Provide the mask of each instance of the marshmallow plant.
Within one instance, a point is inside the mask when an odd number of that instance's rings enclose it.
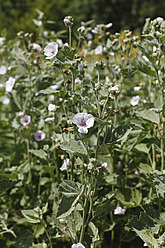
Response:
[[[81,26],[76,31],[72,28],[74,24],[73,18],[69,15],[63,19],[65,32],[44,30],[46,19],[43,12],[37,10],[39,18],[33,20],[37,28],[35,40],[32,33],[19,32],[15,40],[4,46],[5,53],[0,54],[3,59],[0,69],[0,124],[1,128],[0,151],[0,163],[1,167],[0,188],[1,197],[0,202],[0,246],[7,247],[11,246],[40,247],[92,248],[97,247],[113,248],[118,247],[140,247],[144,244],[150,247],[164,247],[164,173],[165,167],[164,162],[165,120],[164,99],[165,90],[164,81],[165,23],[163,18],[159,17],[154,20],[147,19],[141,37],[133,34],[129,29],[116,34],[111,33],[112,24],[96,24],[92,21],[81,22]],[[135,232],[139,238],[135,237]]]

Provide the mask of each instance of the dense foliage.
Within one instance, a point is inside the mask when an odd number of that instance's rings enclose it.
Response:
[[[164,200],[165,186],[165,161],[164,157],[165,125],[165,73],[165,64],[164,60],[165,50],[165,20],[159,17],[153,20],[147,19],[141,35],[136,37],[129,29],[115,35],[111,32],[112,23],[96,25],[92,22],[83,22],[74,35],[78,42],[73,41],[72,32],[74,22],[71,16],[65,17],[64,22],[68,38],[67,43],[58,38],[63,35],[64,31],[55,32],[44,29],[45,15],[38,10],[38,17],[33,21],[37,27],[35,44],[33,40],[33,33],[19,32],[17,39],[7,41],[4,37],[0,37],[1,46],[0,51],[1,56],[0,73],[0,150],[0,247],[7,248],[44,248],[48,247],[79,248],[120,248],[129,247],[139,248],[145,246],[156,248],[165,247],[165,204]]]

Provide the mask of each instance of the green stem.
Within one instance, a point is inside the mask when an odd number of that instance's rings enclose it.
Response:
[[[71,26],[69,26],[69,45],[71,49],[71,44],[72,46],[71,41]]]
[[[51,239],[48,233],[44,224],[42,220],[40,218],[40,223],[41,223],[46,233],[50,246],[50,248],[53,248],[51,241]]]
[[[87,192],[87,197],[85,199],[84,207],[83,214],[82,229],[81,230],[79,242],[82,243],[84,237],[86,225],[86,217],[88,210],[88,198],[89,192],[88,194]],[[89,185],[88,192],[90,191],[89,190],[90,186]]]

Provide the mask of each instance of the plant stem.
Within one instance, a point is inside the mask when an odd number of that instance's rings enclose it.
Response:
[[[44,224],[42,220],[40,218],[40,221],[46,233],[50,246],[50,248],[53,248],[51,241],[51,239],[48,233]]]
[[[71,41],[71,26],[69,26],[69,45],[71,49],[71,44],[72,46]]]

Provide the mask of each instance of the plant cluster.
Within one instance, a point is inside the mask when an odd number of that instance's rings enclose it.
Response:
[[[28,248],[65,247],[63,248],[139,247],[146,246],[156,248],[165,247],[165,204],[164,200],[165,186],[165,160],[164,156],[165,130],[165,108],[164,104],[165,84],[165,65],[164,61],[165,47],[165,20],[159,17],[154,20],[147,19],[141,35],[136,36],[129,30],[119,33],[111,33],[111,23],[94,26],[92,21],[82,22],[76,33],[77,41],[73,40],[72,29],[74,22],[72,16],[64,17],[64,25],[68,32],[68,44],[61,39],[63,31],[55,32],[44,30],[42,19],[43,13],[38,11],[39,17],[35,22],[38,28],[38,34],[34,44],[33,39],[33,33],[26,33],[22,31],[17,34],[17,39],[7,42],[4,37],[0,37],[0,54],[2,59],[0,67],[0,128],[1,139],[0,144],[0,191],[1,195],[0,204],[0,246],[12,248],[21,247]]]

